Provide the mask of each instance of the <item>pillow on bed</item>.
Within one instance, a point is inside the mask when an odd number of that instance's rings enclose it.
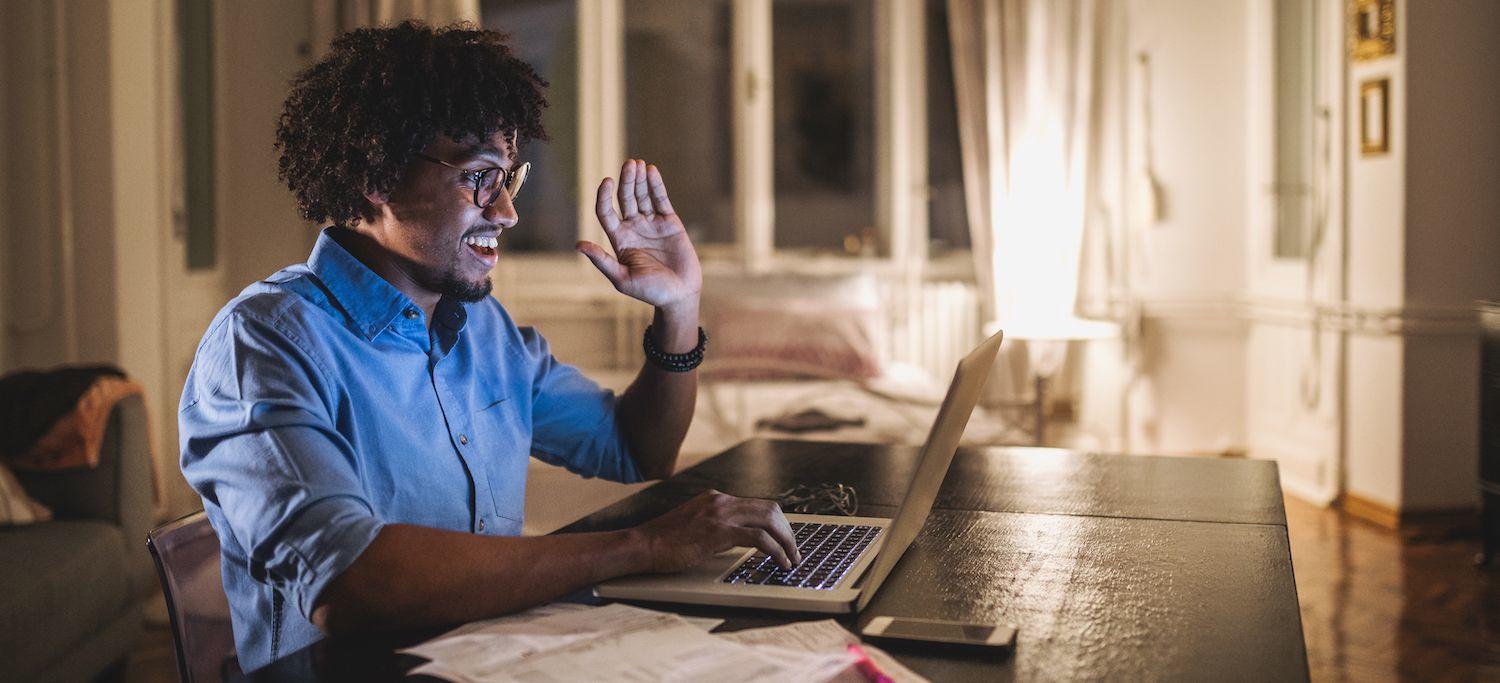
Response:
[[[702,307],[704,326],[712,337],[702,370],[706,379],[731,380],[768,380],[810,378],[866,380],[882,374],[878,354],[881,319],[878,291],[871,276],[738,275],[710,277],[705,283]]]

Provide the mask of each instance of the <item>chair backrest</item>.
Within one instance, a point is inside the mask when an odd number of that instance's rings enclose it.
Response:
[[[162,525],[148,534],[147,544],[156,565],[169,614],[179,676],[183,682],[222,680],[229,671],[236,670],[234,639],[227,600],[222,583],[219,540],[205,513],[200,511]]]

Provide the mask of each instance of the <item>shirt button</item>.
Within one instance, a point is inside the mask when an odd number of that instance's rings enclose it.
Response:
[[[404,317],[408,319],[416,319],[419,315],[418,311],[414,308],[408,307],[403,312]]]
[[[479,531],[485,531],[485,521],[483,517],[479,518],[477,526]]]
[[[459,436],[459,441],[461,445],[467,445],[469,442],[467,435],[461,434]]]

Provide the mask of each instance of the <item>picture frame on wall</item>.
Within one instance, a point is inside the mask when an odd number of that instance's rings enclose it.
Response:
[[[1389,78],[1378,78],[1361,82],[1359,90],[1359,105],[1360,121],[1359,130],[1361,156],[1381,155],[1389,152],[1390,146],[1389,115]]]
[[[1366,61],[1395,54],[1395,31],[1394,0],[1348,0],[1348,26],[1347,30],[1350,58],[1354,61]]]

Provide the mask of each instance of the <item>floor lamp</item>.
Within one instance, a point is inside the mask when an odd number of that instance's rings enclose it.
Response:
[[[1031,409],[1033,419],[1033,445],[1044,446],[1046,437],[1046,397],[1051,381],[1062,368],[1069,342],[1108,339],[1119,335],[1119,325],[1108,321],[1087,320],[1070,316],[1053,320],[1013,321],[1005,324],[993,323],[986,326],[986,335],[1003,328],[1007,339],[1021,340],[1027,342],[1028,371],[1033,389],[1032,401],[1006,404],[1010,407]]]

